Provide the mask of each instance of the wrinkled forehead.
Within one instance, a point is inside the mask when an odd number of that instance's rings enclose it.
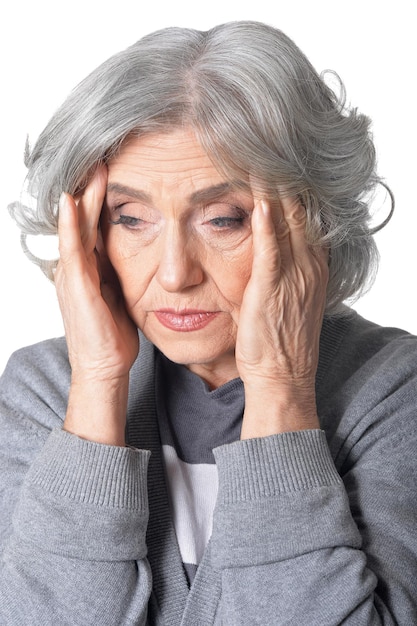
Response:
[[[116,190],[116,186],[122,186],[132,182],[136,178],[144,184],[151,184],[159,183],[169,187],[179,185],[183,180],[192,181],[196,188],[196,194],[200,188],[210,187],[210,195],[221,195],[233,188],[247,191],[251,188],[250,173],[240,172],[241,176],[237,176],[232,167],[226,171],[218,165],[201,144],[198,137],[192,128],[180,128],[168,132],[139,135],[130,135],[120,146],[117,152],[107,161],[110,189]]]

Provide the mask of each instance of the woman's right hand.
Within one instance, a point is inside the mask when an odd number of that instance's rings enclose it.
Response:
[[[129,373],[139,349],[137,328],[127,314],[119,284],[105,252],[99,229],[99,222],[107,184],[107,167],[101,165],[78,201],[65,192],[60,199],[58,231],[60,258],[55,275],[57,293],[64,324],[72,373],[67,415],[64,424],[64,429],[84,438],[113,445],[124,445],[124,439]]]

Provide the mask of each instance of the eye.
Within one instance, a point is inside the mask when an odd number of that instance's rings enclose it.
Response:
[[[206,209],[204,223],[217,230],[239,230],[247,224],[249,217],[248,212],[239,206],[230,205],[226,203],[216,203]]]
[[[131,229],[137,229],[142,225],[146,222],[140,218],[136,218],[131,216],[125,215],[121,215],[115,220],[110,220],[111,225],[123,225]]]
[[[210,220],[209,219],[209,223],[217,228],[237,228],[242,226],[245,220],[244,216],[240,217],[223,217],[219,216]]]

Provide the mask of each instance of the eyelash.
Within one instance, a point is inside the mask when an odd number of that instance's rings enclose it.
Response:
[[[248,218],[248,213],[239,207],[233,207],[237,214],[236,216],[222,216],[220,215],[214,218],[207,220],[207,224],[211,225],[218,230],[226,230],[228,229],[237,230],[242,227]],[[123,225],[133,230],[139,226],[143,221],[142,219],[127,215],[121,215],[115,220],[110,220],[111,225]]]
[[[110,220],[111,225],[124,225],[131,228],[138,225],[141,221],[144,221],[139,218],[137,218],[125,215],[120,215],[118,219],[116,220]]]
[[[212,225],[219,230],[230,228],[236,230],[242,227],[248,219],[249,215],[247,211],[241,207],[237,206],[229,205],[235,215],[223,216],[221,214],[214,218],[208,220],[208,223]]]
[[[209,220],[209,223],[217,228],[221,229],[226,227],[227,228],[238,228],[242,226],[245,220],[245,216],[239,217],[222,217],[220,216]]]

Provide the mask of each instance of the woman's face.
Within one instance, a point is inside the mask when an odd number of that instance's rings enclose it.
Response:
[[[105,245],[110,260],[119,278],[129,314],[148,339],[153,343],[172,361],[184,364],[201,375],[203,371],[215,372],[226,380],[237,375],[234,358],[238,316],[243,294],[251,272],[252,256],[251,218],[254,202],[248,183],[247,190],[240,190],[218,172],[191,131],[180,130],[129,140],[113,160],[108,163],[108,188],[101,221]]]

